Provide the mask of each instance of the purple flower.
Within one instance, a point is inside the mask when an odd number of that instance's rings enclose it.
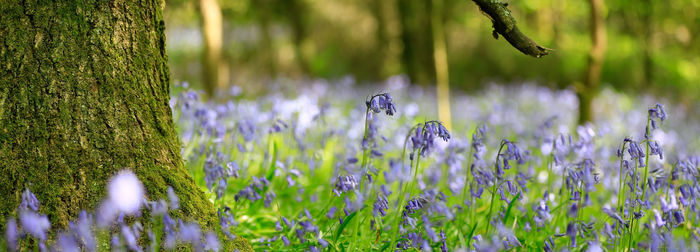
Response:
[[[141,206],[144,202],[144,195],[145,191],[142,184],[136,175],[132,171],[124,170],[111,178],[108,185],[109,197],[110,202],[120,211],[128,215],[137,214]]]
[[[416,125],[413,136],[411,137],[411,141],[414,151],[418,151],[421,156],[424,156],[431,152],[435,145],[434,141],[439,138],[446,142],[451,138],[450,134],[440,121],[429,121],[422,124]]]
[[[251,120],[247,119],[240,121],[236,124],[236,127],[238,131],[243,138],[245,142],[249,142],[253,140],[255,137],[255,126]]]
[[[180,240],[186,243],[189,243],[195,246],[199,244],[201,234],[199,226],[195,223],[183,223],[182,220],[178,220],[179,224],[179,231],[178,236]]]
[[[138,236],[137,238],[136,234],[132,231],[132,229],[125,225],[121,225],[121,232],[122,236],[126,242],[127,245],[130,250],[135,251],[141,251],[137,243]]]
[[[170,186],[168,186],[168,188],[167,193],[170,204],[170,209],[178,209],[179,207],[179,199],[177,195],[175,194],[174,189]]]
[[[38,200],[34,194],[28,189],[24,189],[26,190],[22,193],[21,200],[21,202],[19,208],[20,211],[25,210],[30,210],[30,209],[36,212],[39,211],[39,207],[40,205]]]
[[[96,243],[94,235],[92,231],[93,221],[92,216],[85,211],[81,211],[78,218],[77,222],[69,222],[70,231],[75,235],[77,239],[87,251],[96,251]]]
[[[388,200],[386,196],[382,194],[378,194],[376,199],[373,205],[373,216],[377,216],[378,212],[381,216],[385,216],[386,214],[386,209],[387,211],[389,207],[388,202]]]
[[[209,251],[219,251],[220,249],[220,244],[219,240],[217,236],[214,232],[208,232],[205,236],[204,246],[204,250]]]
[[[6,245],[7,245],[9,251],[16,251],[17,249],[17,243],[19,234],[18,232],[17,221],[13,218],[9,218],[6,223],[5,236]]]
[[[235,237],[234,235],[230,233],[230,228],[233,226],[237,226],[238,224],[233,215],[228,207],[224,206],[223,210],[220,208],[217,213],[219,218],[219,222],[222,229],[229,239],[234,239]]]
[[[66,233],[60,233],[58,237],[57,243],[56,247],[57,246],[59,251],[80,251],[79,245],[78,244],[73,235]]]
[[[289,127],[285,122],[279,119],[277,119],[273,125],[271,127],[268,132],[269,133],[276,133],[280,132]]]
[[[667,117],[667,115],[664,109],[664,106],[660,104],[656,104],[653,109],[649,109],[649,116],[652,120],[657,119],[661,120],[663,122]]]
[[[388,93],[380,93],[373,96],[366,101],[366,105],[369,111],[375,113],[379,113],[383,110],[387,115],[392,116],[396,113],[396,108],[392,98]]]
[[[352,190],[354,190],[357,185],[357,183],[352,175],[348,175],[346,176],[338,176],[335,182],[335,186],[333,192],[338,196],[339,196],[343,193]]]
[[[577,224],[574,222],[570,222],[567,226],[566,233],[567,237],[568,235],[571,241],[571,247],[576,247],[577,245],[576,241],[577,231]]]
[[[48,219],[45,215],[41,215],[30,211],[22,211],[19,218],[23,230],[41,241],[45,241],[47,237],[47,232],[51,227],[50,223]]]

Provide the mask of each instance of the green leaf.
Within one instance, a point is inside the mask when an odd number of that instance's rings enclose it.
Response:
[[[342,224],[339,227],[336,233],[335,239],[337,242],[337,240],[342,233],[345,228],[350,222],[357,213],[359,211],[355,211],[349,215],[344,219]]]
[[[517,195],[512,198],[508,206],[503,220],[504,224],[508,221],[508,217],[509,217],[511,210],[515,203],[517,198],[521,195],[521,193],[520,191]]]
[[[471,229],[468,236],[467,246],[469,249],[471,242],[472,238],[476,228],[478,226],[478,222],[476,222]]]

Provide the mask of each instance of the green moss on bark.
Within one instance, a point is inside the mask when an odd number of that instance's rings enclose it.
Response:
[[[133,170],[142,181],[150,199],[166,198],[167,186],[172,186],[181,200],[181,208],[173,216],[197,221],[207,229],[217,228],[218,224],[213,206],[196,185],[184,167],[180,154],[180,144],[176,135],[169,106],[169,72],[165,51],[165,40],[161,1],[110,1],[86,0],[82,1],[9,1],[0,5],[0,88],[0,201],[0,222],[3,226],[9,216],[14,215],[24,188],[32,190],[41,202],[40,212],[47,214],[55,228],[63,228],[83,209],[94,209],[106,195],[106,181],[114,174],[123,169]],[[244,240],[234,244],[248,244]]]

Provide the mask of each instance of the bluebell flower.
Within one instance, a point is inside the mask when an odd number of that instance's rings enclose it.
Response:
[[[290,244],[290,243],[289,239],[285,236],[283,235],[281,238],[281,239],[283,242],[285,246],[289,246]]]
[[[268,132],[269,133],[276,133],[280,132],[289,127],[285,122],[279,119],[277,119],[273,125],[271,127]]]
[[[273,200],[276,198],[276,194],[271,190],[270,190],[265,194],[264,203],[265,207],[269,208]]]
[[[17,244],[19,236],[18,228],[17,225],[17,221],[13,218],[9,218],[6,223],[5,226],[5,242],[7,247],[9,251],[16,251],[17,249]]]
[[[334,206],[330,208],[326,214],[326,217],[329,218],[333,218],[333,217],[335,214],[335,212],[337,208]]]
[[[22,227],[24,231],[43,242],[47,239],[47,233],[51,226],[51,225],[47,217],[31,211],[21,211],[19,215],[19,219]]]
[[[329,243],[323,239],[322,238],[318,238],[319,245],[323,248],[324,248],[324,249],[328,247]]]
[[[571,243],[570,247],[576,247],[577,245],[576,239],[577,235],[577,231],[578,231],[576,222],[571,222],[567,225],[566,234],[570,239]]]
[[[662,121],[663,122],[667,117],[667,115],[664,109],[664,106],[660,104],[656,104],[654,107],[654,108],[649,109],[649,117],[653,120],[658,119]]]
[[[281,218],[285,224],[288,228],[292,228],[294,226],[295,222],[296,221],[292,220],[291,221],[287,218],[283,216]]]
[[[137,241],[138,238],[131,228],[125,225],[121,225],[121,234],[124,239],[129,250],[134,251],[142,251],[140,247],[138,246]]]
[[[229,208],[225,206],[222,212],[222,208],[218,209],[217,214],[219,218],[219,223],[224,234],[230,239],[234,239],[235,237],[234,235],[230,233],[230,228],[238,225],[238,223],[235,219]]]
[[[682,211],[677,210],[672,212],[674,213],[672,214],[676,224],[679,224],[684,222],[685,221],[685,217]]]
[[[200,241],[201,234],[200,227],[195,223],[185,223],[181,220],[178,220],[179,224],[179,229],[178,236],[181,241],[187,243],[191,244],[194,246],[198,246]]]
[[[238,164],[234,161],[233,160],[225,164],[227,168],[225,173],[227,177],[231,177],[238,178],[239,176],[239,168]]]
[[[81,211],[78,218],[77,222],[70,222],[69,225],[70,232],[72,232],[76,237],[79,243],[88,251],[92,252],[96,251],[96,241],[92,229],[93,223],[92,216],[85,211]]]
[[[174,190],[171,186],[168,186],[167,193],[170,205],[170,209],[175,209],[173,210],[179,209],[179,199]]]
[[[204,165],[205,181],[209,190],[212,190],[214,183],[219,182],[221,178],[225,178],[226,172],[223,167],[223,166],[218,163],[218,158],[213,155],[213,153],[209,153],[206,160]]]
[[[512,248],[514,248],[522,246],[522,245],[517,238],[512,230],[506,227],[501,223],[499,222],[497,226],[498,234],[499,232],[500,236],[504,238],[504,241],[503,241],[505,249],[508,250]]]
[[[20,211],[25,210],[31,210],[37,212],[39,211],[39,208],[40,204],[38,200],[34,194],[28,189],[25,189],[22,194],[20,203],[19,208]]]
[[[124,251],[124,249],[122,247],[121,241],[118,235],[119,234],[113,233],[110,242],[111,248],[110,246],[110,250],[115,251]]]
[[[355,189],[357,185],[357,183],[355,180],[354,176],[350,175],[345,175],[347,176],[339,176],[336,178],[335,185],[333,191],[337,196],[339,196],[343,193]]]
[[[377,194],[377,197],[373,205],[373,215],[377,217],[377,214],[381,214],[381,216],[385,216],[386,214],[386,209],[387,211],[389,207],[388,202],[388,200],[386,196],[382,194]]]
[[[164,246],[167,250],[171,250],[175,248],[176,243],[178,235],[177,236],[176,229],[176,223],[168,214],[164,214],[162,218],[163,226],[163,232],[164,240],[163,242]],[[225,233],[227,230],[222,227]]]
[[[205,236],[204,246],[204,250],[209,251],[219,251],[220,247],[220,243],[218,238],[216,234],[213,232],[208,232]]]
[[[546,240],[545,240],[544,244],[543,249],[545,252],[553,252],[556,247],[554,241],[551,236]]]
[[[664,197],[660,197],[659,200],[661,205],[661,209],[664,213],[668,213],[669,211],[678,209],[678,206],[677,201],[675,196],[671,196],[670,199],[670,203],[667,203]]]
[[[390,116],[394,115],[396,112],[396,108],[392,98],[388,93],[381,93],[372,96],[366,100],[366,105],[369,111],[373,113],[379,113],[383,111]]]
[[[422,124],[418,124],[414,131],[414,135],[411,137],[411,141],[413,148],[414,152],[418,152],[422,156],[424,156],[431,152],[435,145],[434,141],[439,138],[446,142],[451,138],[450,134],[440,121],[428,121]]]
[[[56,247],[61,251],[80,251],[79,245],[78,244],[73,235],[65,232],[63,232],[58,235],[57,243],[56,241]]]
[[[246,119],[239,121],[236,125],[236,127],[239,133],[243,138],[245,142],[249,142],[253,140],[255,137],[255,126],[252,121],[248,119]]]

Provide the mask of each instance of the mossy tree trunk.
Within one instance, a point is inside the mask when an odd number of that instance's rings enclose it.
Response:
[[[0,223],[5,223],[8,217],[14,215],[24,189],[32,190],[41,202],[40,212],[47,214],[55,229],[66,227],[69,220],[76,218],[81,209],[93,210],[106,195],[106,183],[111,176],[123,169],[133,170],[143,183],[150,200],[167,198],[167,186],[172,186],[181,200],[180,209],[174,215],[183,219],[197,221],[207,229],[213,229],[219,226],[213,206],[194,182],[183,164],[180,154],[180,144],[175,131],[169,104],[169,71],[166,59],[163,13],[164,1],[110,1],[86,0],[82,1],[7,1],[0,5],[0,133],[0,208]]]

